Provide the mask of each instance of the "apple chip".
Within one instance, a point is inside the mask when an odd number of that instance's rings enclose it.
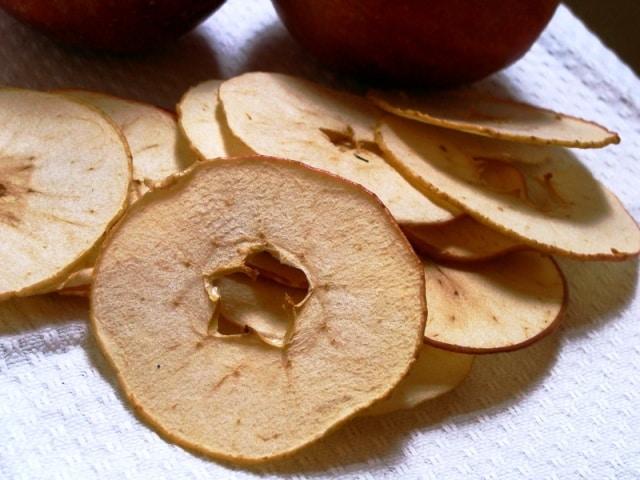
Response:
[[[435,204],[408,182],[384,160],[374,140],[374,128],[380,117],[380,112],[363,97],[330,89],[306,80],[280,74],[256,72],[243,74],[223,82],[219,89],[219,95],[230,130],[256,153],[296,160],[341,176],[362,185],[377,195],[400,224],[426,224],[447,221],[456,215],[449,209]]]
[[[60,92],[96,106],[102,110],[119,126],[127,141],[131,150],[133,163],[132,192],[131,201],[134,201],[145,193],[156,183],[175,173],[181,171],[196,160],[197,156],[191,151],[187,141],[179,129],[175,115],[154,105],[122,98],[104,93],[85,90],[61,90]]]
[[[16,295],[36,294],[56,287],[90,255],[105,233],[125,209],[131,174],[131,158],[127,144],[118,128],[99,110],[57,94],[6,87],[0,89],[0,242],[0,256],[3,260],[3,274],[0,278],[0,299]]]
[[[110,233],[97,260],[91,296],[93,328],[103,351],[115,369],[122,388],[138,413],[164,436],[178,444],[214,457],[242,462],[258,462],[283,457],[309,444],[387,395],[407,373],[422,347],[426,315],[423,266],[386,209],[368,190],[339,177],[294,161],[256,156],[201,161],[138,200]],[[247,315],[240,330],[226,328],[234,324],[225,308],[225,281],[251,269],[246,261],[262,251],[306,274],[308,289],[302,300],[290,294],[282,327],[267,331],[264,323]]]
[[[453,390],[467,377],[471,370],[475,359],[475,355],[446,350],[429,345],[424,345],[417,360],[413,365],[405,378],[398,384],[389,397],[378,402],[367,409],[362,415],[379,415],[407,409],[414,408],[423,403],[443,395]]]
[[[565,310],[568,299],[564,276],[555,261],[550,257],[537,252],[528,251],[511,253],[488,261],[459,264],[444,264],[423,258],[428,296],[429,310],[424,339],[427,343],[454,351],[472,353],[484,353],[516,350],[529,345],[551,332],[558,324]]]
[[[463,215],[449,222],[435,225],[407,226],[403,230],[414,247],[420,252],[442,260],[469,261],[485,260],[499,256],[512,251],[529,248],[513,238],[503,234],[478,222],[468,215]]]
[[[528,145],[493,139],[494,146],[491,151],[486,143],[476,151],[476,140],[481,137],[421,123],[390,115],[380,125],[377,131],[377,141],[399,171],[432,195],[439,195],[446,201],[465,211],[478,221],[537,249],[581,259],[624,259],[638,254],[640,250],[640,228],[616,197],[583,166],[569,149],[544,145]],[[545,156],[545,160],[533,163],[504,160],[513,145],[518,145],[518,153],[524,155],[524,147],[531,149],[531,155]]]
[[[526,143],[535,143],[584,148],[597,148],[619,143],[620,137],[597,123],[521,102],[500,98],[471,88],[428,92],[390,90],[386,91],[372,90],[366,96],[383,110],[404,117],[426,123],[479,135]]]
[[[226,119],[218,98],[218,89],[223,80],[211,79],[200,83],[192,87],[184,93],[177,106],[178,119],[180,127],[189,141],[192,149],[203,159],[244,155],[254,152],[241,142],[230,130],[227,124]]]

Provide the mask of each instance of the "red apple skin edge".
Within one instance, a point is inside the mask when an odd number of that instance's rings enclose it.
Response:
[[[452,87],[477,81],[511,65],[527,52],[548,24],[557,8],[560,0],[278,0],[271,0],[278,15],[289,32],[303,47],[320,61],[337,72],[359,77],[367,82],[397,86],[437,88]]]
[[[118,53],[129,53],[140,52],[157,48],[177,38],[194,28],[212,14],[223,4],[225,0],[28,0],[0,0],[0,7],[16,19],[60,43],[83,48]]]

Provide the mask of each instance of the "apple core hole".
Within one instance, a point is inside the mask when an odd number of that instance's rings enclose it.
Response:
[[[209,324],[209,335],[221,337],[243,337],[249,335],[256,336],[266,344],[281,348],[285,346],[293,331],[296,314],[309,293],[309,282],[304,272],[296,267],[281,262],[267,250],[249,255],[242,266],[214,275],[208,282],[207,289],[214,306],[212,317]]]
[[[367,153],[372,153],[377,156],[383,156],[383,152],[375,141],[371,140],[360,140],[355,137],[355,133],[352,127],[347,126],[342,130],[337,130],[326,128],[319,128],[320,132],[337,148],[343,152],[347,152],[352,151],[355,158],[368,164],[369,161]]]
[[[349,150],[350,149],[355,149],[357,146],[353,128],[348,126],[342,131],[326,128],[319,128],[320,132],[335,146],[341,149]]]

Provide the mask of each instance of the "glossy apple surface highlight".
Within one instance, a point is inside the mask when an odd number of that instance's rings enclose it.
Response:
[[[58,42],[79,47],[114,52],[138,52],[155,48],[182,35],[195,27],[213,13],[223,4],[223,0],[43,0],[0,0],[0,7],[21,22],[45,34]]]
[[[446,87],[473,82],[505,68],[523,56],[531,47],[549,22],[559,4],[557,0],[289,0],[271,0],[278,14],[291,35],[323,63],[337,71],[361,77],[370,82],[427,87]]]

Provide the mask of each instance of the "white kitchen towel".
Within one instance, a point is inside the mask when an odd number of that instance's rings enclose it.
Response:
[[[87,326],[87,302],[77,299],[26,299],[10,301],[0,307],[0,479],[251,479],[255,478],[434,479],[640,479],[640,294],[637,259],[622,262],[593,262],[559,261],[569,282],[570,300],[564,321],[554,334],[522,351],[479,357],[469,378],[455,391],[415,409],[374,418],[359,418],[289,459],[262,466],[239,467],[199,456],[165,441],[136,416],[121,393],[114,376]],[[249,70],[283,71],[328,83],[340,82],[297,47],[279,22],[269,0],[229,0],[211,19],[164,51],[134,58],[76,52],[57,46],[0,12],[0,84],[42,89],[73,87],[94,89],[173,108],[186,88],[210,77],[224,78]],[[578,158],[618,197],[637,220],[640,213],[640,80],[562,4],[544,34],[521,61],[477,85],[483,89],[596,121],[621,134],[622,143],[602,149],[577,152]]]

